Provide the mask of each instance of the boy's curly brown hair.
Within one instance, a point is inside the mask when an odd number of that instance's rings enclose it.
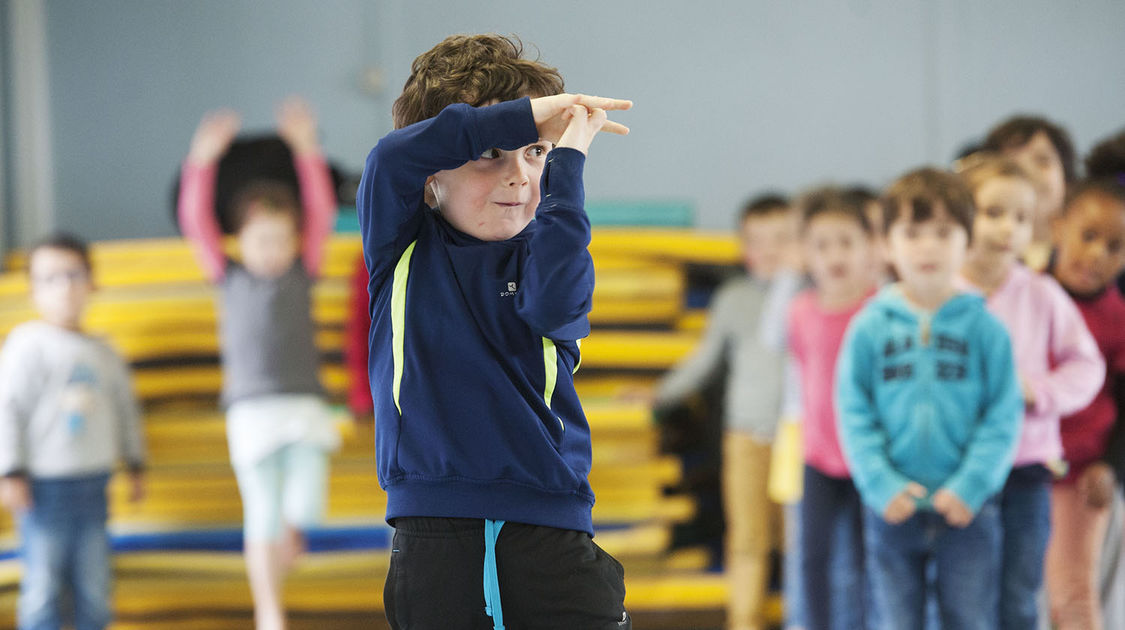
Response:
[[[563,79],[557,70],[536,60],[522,58],[523,44],[519,39],[492,34],[450,36],[415,59],[402,93],[392,105],[393,126],[397,129],[436,116],[446,106],[457,103],[466,103],[475,107],[494,101],[507,101],[529,96],[533,98],[563,93]]]

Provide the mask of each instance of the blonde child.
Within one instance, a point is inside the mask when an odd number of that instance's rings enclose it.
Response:
[[[1059,416],[1072,414],[1086,406],[1101,387],[1105,368],[1100,352],[1075,304],[1053,278],[1033,272],[1018,261],[1021,253],[1031,242],[1038,198],[1036,182],[1016,162],[996,154],[978,153],[963,162],[962,176],[972,192],[977,209],[973,225],[973,240],[960,274],[967,287],[980,291],[986,298],[989,311],[1003,322],[1011,337],[1025,405],[1021,435],[1012,470],[1000,495],[1000,506],[1003,535],[1003,554],[998,629],[1015,630],[1039,627],[1037,596],[1042,586],[1044,556],[1050,529],[1050,483],[1062,460]]]
[[[1002,154],[1016,161],[1035,182],[1038,189],[1036,208],[1032,221],[1033,229],[1031,241],[1020,255],[1029,268],[1036,271],[1043,271],[1048,267],[1051,249],[1050,221],[1061,212],[1068,185],[1077,178],[1076,154],[1070,137],[1066,130],[1058,124],[1039,116],[1017,115],[1003,121],[990,130],[981,148],[987,151]]]
[[[58,235],[39,242],[29,253],[28,275],[39,320],[22,324],[11,331],[0,353],[0,497],[0,501],[19,518],[23,570],[18,606],[19,629],[59,628],[69,616],[80,630],[100,630],[111,621],[112,571],[108,530],[106,485],[119,458],[126,461],[132,478],[131,500],[141,499],[145,451],[141,417],[126,364],[106,343],[83,332],[81,320],[93,289],[90,260],[86,245],[72,236]],[[72,615],[64,610],[64,600],[73,603]]]
[[[1114,179],[1089,180],[1076,186],[1055,225],[1056,259],[1052,274],[1075,300],[1106,361],[1105,383],[1088,407],[1062,421],[1061,432],[1063,451],[1070,468],[1065,478],[1055,483],[1052,491],[1051,518],[1052,530],[1046,556],[1046,579],[1052,622],[1061,630],[1101,630],[1102,621],[1095,584],[1097,564],[1108,519],[1107,507],[1113,496],[1115,466],[1120,470],[1121,462],[1105,461],[1109,436],[1116,423],[1121,422],[1123,392],[1125,385],[1125,300],[1113,282],[1125,267],[1125,185]]]
[[[244,507],[245,556],[255,607],[255,622],[258,630],[279,630],[286,626],[281,590],[283,578],[305,545],[303,531],[319,522],[325,508],[329,452],[339,444],[334,424],[322,397],[310,291],[321,267],[324,243],[332,228],[336,204],[328,170],[317,143],[315,118],[306,104],[293,98],[278,110],[278,132],[292,150],[301,196],[284,184],[267,181],[249,182],[233,199],[241,260],[230,260],[224,253],[213,201],[218,163],[239,128],[239,116],[227,110],[209,114],[199,125],[182,169],[178,214],[182,231],[191,243],[208,279],[221,289],[220,333],[223,370],[223,402],[227,411],[228,444]]]

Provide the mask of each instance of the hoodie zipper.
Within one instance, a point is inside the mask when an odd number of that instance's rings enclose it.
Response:
[[[932,457],[931,446],[933,418],[934,411],[933,404],[933,394],[934,358],[931,344],[932,330],[932,313],[922,311],[919,315],[919,367],[925,372],[918,377],[925,379],[926,405],[922,420],[921,435],[922,439],[920,443],[926,451],[927,456]],[[925,509],[928,504],[928,498],[917,500],[919,507]]]

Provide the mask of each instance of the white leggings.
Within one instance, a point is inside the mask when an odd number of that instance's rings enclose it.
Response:
[[[272,542],[280,539],[284,523],[300,529],[306,529],[319,523],[325,511],[329,456],[322,446],[297,442],[285,445],[253,464],[235,465],[235,472],[242,499],[244,515],[244,540],[258,542]]]

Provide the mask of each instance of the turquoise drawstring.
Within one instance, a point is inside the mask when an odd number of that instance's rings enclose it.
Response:
[[[502,609],[499,588],[495,549],[496,542],[505,521],[501,520],[496,521],[484,519],[485,531],[485,547],[483,577],[483,585],[486,614],[494,619],[494,630],[504,630]]]

